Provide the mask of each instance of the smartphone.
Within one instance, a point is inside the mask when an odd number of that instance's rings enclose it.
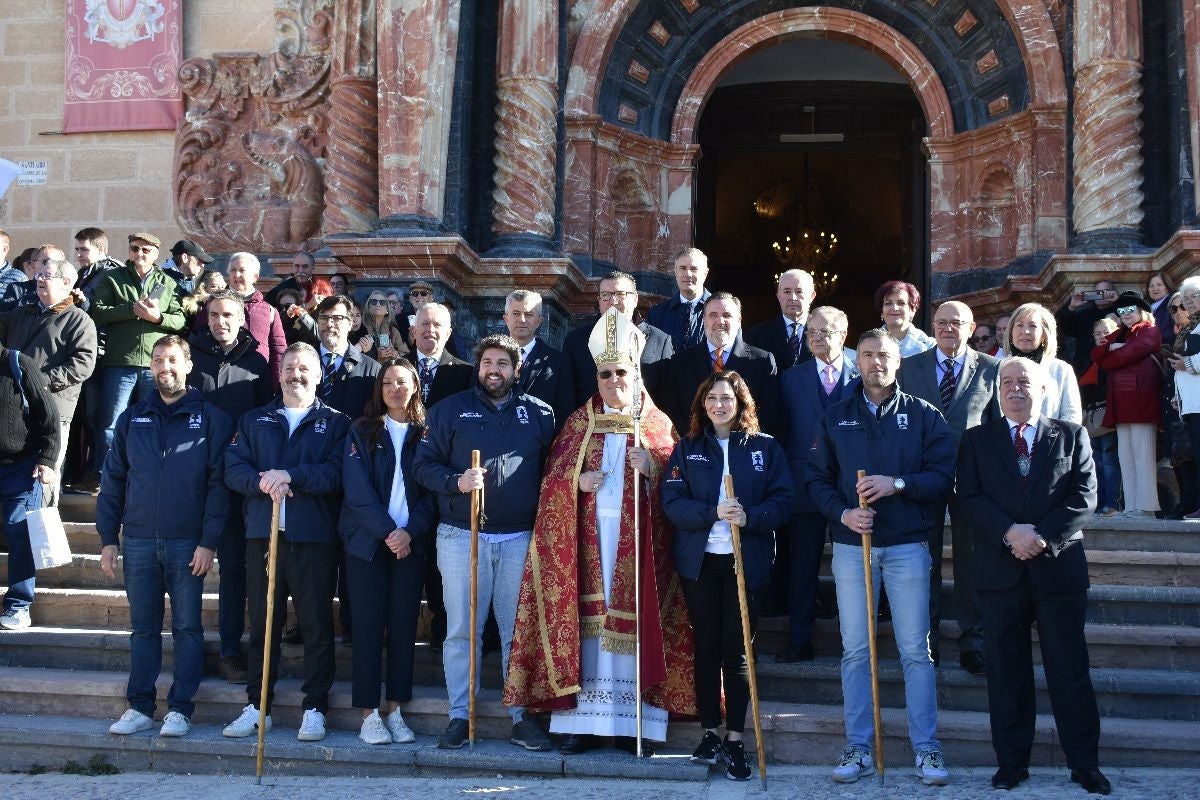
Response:
[[[390,334],[386,333],[381,333],[377,335],[379,346],[382,348],[388,348],[392,347],[391,342]]]
[[[1106,293],[1102,290],[1093,290],[1091,291],[1086,291],[1081,293],[1081,298],[1085,301],[1096,301],[1104,299]]]
[[[161,298],[166,289],[165,284],[158,284],[149,291],[147,295],[148,299],[157,300]]]

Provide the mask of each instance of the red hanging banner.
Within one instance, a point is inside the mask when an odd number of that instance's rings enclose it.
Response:
[[[177,76],[182,56],[182,0],[67,0],[64,133],[143,130],[174,130],[185,108]]]

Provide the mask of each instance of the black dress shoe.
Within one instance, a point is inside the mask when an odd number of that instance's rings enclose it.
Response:
[[[614,747],[625,752],[636,755],[637,751],[636,746],[636,737],[628,736],[618,736],[614,738]],[[652,743],[643,738],[642,741],[642,757],[648,757],[653,756],[654,750]]]
[[[986,662],[983,653],[978,651],[967,651],[960,654],[960,664],[964,670],[973,675],[984,676],[987,674]]]
[[[293,623],[286,626],[283,631],[281,638],[282,643],[287,644],[303,644],[303,639],[298,625]]]
[[[811,661],[815,659],[815,654],[812,643],[797,647],[789,647],[786,651],[776,654],[775,660],[780,663],[794,663],[806,661]]]
[[[583,753],[597,748],[602,746],[597,736],[586,734],[571,734],[563,743],[559,748],[560,753],[568,755],[574,755]]]
[[[1071,770],[1071,780],[1079,784],[1089,793],[1107,795],[1112,791],[1111,784],[1097,767],[1075,769]]]
[[[991,784],[993,788],[1009,790],[1016,788],[1019,784],[1029,778],[1028,768],[1009,765],[1001,765],[991,779]]]

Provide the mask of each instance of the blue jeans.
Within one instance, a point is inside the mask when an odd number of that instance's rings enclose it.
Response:
[[[481,535],[479,543],[477,630],[470,636],[470,531],[442,523],[437,528],[437,562],[442,578],[447,617],[447,635],[442,648],[451,719],[468,719],[469,646],[473,639],[478,664],[482,665],[482,635],[489,605],[494,611],[501,640],[502,674],[506,680],[518,598],[531,536],[528,532],[499,544],[488,543]],[[523,719],[524,707],[514,705],[509,711],[514,723]],[[476,676],[476,692],[479,685],[479,669]]]
[[[103,369],[99,412],[102,428],[102,438],[97,444],[97,465],[101,470],[108,452],[111,448],[117,419],[128,406],[146,398],[154,391],[153,379],[148,367],[110,366]]]
[[[160,672],[162,657],[162,628],[164,616],[164,592],[170,596],[171,602],[174,657],[173,683],[168,695],[168,709],[191,717],[195,707],[192,701],[203,674],[204,647],[201,614],[203,577],[193,575],[189,565],[197,546],[197,540],[126,537],[123,543],[123,571],[131,618],[130,654],[131,667],[126,694],[130,707],[148,716],[154,716],[156,696],[155,684]]]
[[[30,457],[17,463],[0,466],[0,497],[3,501],[5,532],[8,545],[8,589],[4,598],[4,612],[14,609],[27,609],[34,600],[36,570],[34,564],[26,517],[28,512],[42,507],[43,499],[42,484],[31,477],[38,458]]]
[[[1116,431],[1091,439],[1096,464],[1098,488],[1098,509],[1119,508],[1122,484],[1118,456],[1118,445]]]
[[[929,576],[932,563],[927,544],[923,542],[872,548],[871,556],[876,613],[881,586],[886,586],[892,613],[892,626],[904,673],[905,695],[910,741],[915,752],[941,750],[936,736],[937,708],[935,672],[929,649]],[[832,567],[837,595],[843,651],[841,667],[845,725],[848,742],[870,751],[874,735],[865,586],[861,547],[834,543]]]

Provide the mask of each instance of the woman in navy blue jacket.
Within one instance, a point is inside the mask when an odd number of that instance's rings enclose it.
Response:
[[[775,551],[774,530],[784,525],[790,513],[794,492],[785,454],[773,437],[760,433],[755,403],[743,378],[735,371],[716,372],[701,383],[692,402],[690,432],[677,444],[662,482],[663,508],[675,527],[674,556],[691,619],[695,645],[695,691],[704,737],[692,756],[692,762],[712,764],[723,758],[729,779],[748,780],[751,774],[742,739],[749,693],[730,525],[739,524],[752,631],[756,626],[763,589],[769,581]],[[725,742],[718,737],[723,672],[727,715]],[[723,475],[732,475],[735,497],[726,497]]]
[[[415,448],[424,430],[425,413],[416,369],[404,357],[387,361],[381,367],[363,417],[355,422],[349,435],[343,469],[344,499],[338,527],[345,547],[348,591],[353,609],[352,705],[364,710],[360,738],[370,744],[414,741],[414,734],[405,723],[398,704],[411,701],[415,637],[423,583],[425,549],[431,547],[436,518],[434,498],[415,481],[412,465]],[[381,660],[385,633],[387,646],[386,698],[392,710],[380,717]]]

